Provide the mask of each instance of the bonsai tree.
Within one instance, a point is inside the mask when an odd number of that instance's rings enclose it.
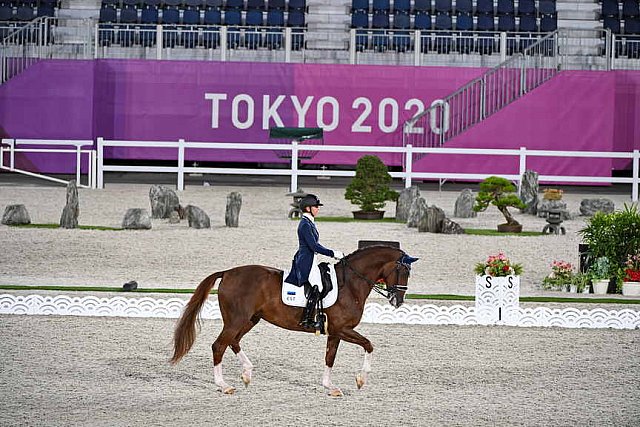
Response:
[[[515,220],[507,208],[510,207],[524,209],[525,205],[515,193],[516,187],[508,180],[504,178],[495,176],[490,176],[480,183],[480,190],[476,198],[473,210],[477,212],[485,211],[490,204],[496,206],[506,219],[506,225],[512,227],[520,226],[519,222]]]
[[[397,192],[390,189],[389,185],[392,179],[388,172],[387,166],[375,155],[365,155],[358,160],[356,167],[356,175],[346,189],[345,194],[345,199],[349,200],[353,204],[359,205],[362,212],[373,212],[383,207],[387,201],[395,201],[399,196]]]

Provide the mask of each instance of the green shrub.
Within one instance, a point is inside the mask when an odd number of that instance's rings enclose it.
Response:
[[[359,205],[361,210],[365,212],[372,212],[384,207],[386,200],[395,201],[398,197],[398,193],[390,189],[389,185],[392,179],[388,172],[387,166],[375,155],[365,155],[358,160],[356,168],[356,175],[346,189],[345,194],[345,199],[349,200],[353,204]]]
[[[491,205],[495,205],[503,215],[509,225],[520,225],[513,217],[507,207],[512,207],[524,209],[525,205],[518,197],[515,193],[516,187],[508,180],[504,178],[495,176],[490,176],[480,183],[480,190],[476,198],[473,210],[477,212],[484,211]]]

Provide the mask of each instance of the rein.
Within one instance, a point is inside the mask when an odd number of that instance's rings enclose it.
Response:
[[[389,300],[399,291],[407,291],[409,286],[396,284],[397,285],[389,286],[386,282],[386,280],[392,272],[390,272],[384,277],[374,282],[356,270],[347,262],[346,258],[344,258],[339,261],[350,270],[358,277],[370,285],[374,291]],[[401,258],[396,261],[396,267],[393,271],[397,271],[399,280],[400,268],[402,267],[406,268],[408,274],[411,268],[409,264],[402,263]],[[346,283],[346,277],[343,277],[343,283]]]

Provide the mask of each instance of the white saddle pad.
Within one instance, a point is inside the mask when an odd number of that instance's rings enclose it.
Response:
[[[285,272],[283,276],[282,291],[282,300],[284,304],[297,307],[305,307],[307,299],[304,294],[304,286],[297,286],[284,281],[284,278],[288,276],[288,272]],[[331,306],[336,302],[338,294],[338,287],[334,264],[329,264],[329,272],[331,280],[333,284],[333,288],[322,301],[323,307],[327,308]],[[309,282],[313,285],[317,285],[319,290],[322,290],[322,284],[318,267],[314,263],[309,278]]]

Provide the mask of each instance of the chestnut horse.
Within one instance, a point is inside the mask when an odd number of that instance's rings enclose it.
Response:
[[[253,366],[240,346],[240,339],[262,319],[279,327],[294,331],[315,332],[299,325],[303,309],[286,305],[281,300],[283,270],[255,265],[246,265],[211,274],[199,284],[186,306],[174,332],[174,354],[170,362],[175,364],[190,350],[196,338],[196,322],[200,311],[217,279],[221,279],[218,290],[218,301],[224,325],[222,330],[212,346],[215,384],[226,394],[233,394],[235,389],[223,379],[221,362],[225,351],[230,345],[242,365],[241,377],[245,385],[250,384]],[[405,254],[402,250],[388,246],[368,246],[347,256],[336,264],[336,275],[338,279],[338,298],[335,304],[324,310],[328,318],[326,362],[322,383],[330,396],[342,396],[342,391],[331,382],[331,374],[340,340],[360,345],[365,351],[363,367],[356,377],[357,388],[363,387],[371,370],[371,358],[373,347],[370,341],[354,330],[362,318],[366,300],[372,289],[386,297],[396,309],[403,303],[412,262],[418,260]]]

